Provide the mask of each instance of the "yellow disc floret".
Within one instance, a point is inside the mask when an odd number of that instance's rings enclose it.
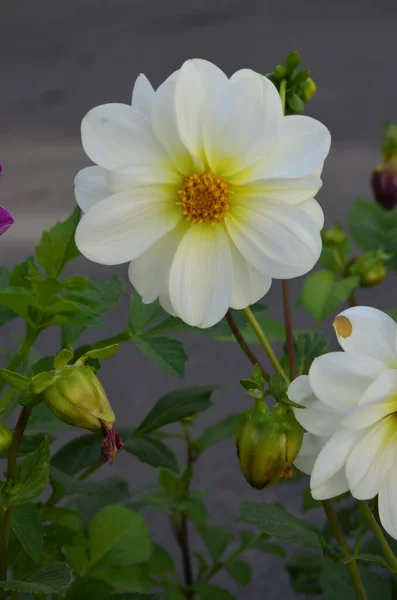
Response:
[[[177,192],[180,200],[177,204],[181,206],[185,218],[192,223],[207,223],[213,225],[222,221],[227,214],[230,207],[230,201],[231,193],[229,183],[224,179],[216,175],[210,170],[200,175],[193,175],[185,178],[182,189]]]

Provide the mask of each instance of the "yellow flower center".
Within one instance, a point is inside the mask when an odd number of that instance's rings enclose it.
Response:
[[[208,171],[200,175],[193,175],[185,178],[182,189],[177,192],[180,200],[177,204],[181,206],[185,218],[192,223],[207,223],[213,225],[222,221],[227,214],[230,207],[230,201],[231,193],[229,184],[226,180],[216,175],[212,171]]]

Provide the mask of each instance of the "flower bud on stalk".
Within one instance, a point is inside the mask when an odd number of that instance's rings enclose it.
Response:
[[[397,157],[393,157],[388,161],[381,163],[372,174],[372,181],[371,181],[376,201],[386,209],[391,210],[397,205]]]
[[[55,373],[51,383],[43,392],[44,401],[50,410],[61,420],[73,426],[96,432],[103,431],[105,438],[102,448],[102,460],[113,462],[118,452],[123,446],[121,437],[113,428],[115,416],[102,385],[92,369],[84,365],[71,365],[63,368]]]
[[[0,423],[0,453],[4,452],[5,451],[10,447],[12,440],[12,436],[13,436],[12,432],[4,423]]]
[[[347,239],[346,235],[341,225],[337,224],[333,228],[324,229],[321,233],[322,240],[324,246],[328,247],[332,247],[339,246],[345,243]]]
[[[257,400],[253,408],[240,415],[236,430],[235,439],[240,466],[243,474],[248,483],[255,489],[259,490],[277,483],[282,478],[291,478],[295,476],[291,466],[299,451],[303,440],[303,429],[296,420],[291,408],[281,404],[277,404],[269,411],[263,400]]]
[[[385,278],[387,273],[386,267],[383,262],[379,262],[371,267],[370,269],[361,275],[360,284],[363,287],[372,287],[382,282]]]

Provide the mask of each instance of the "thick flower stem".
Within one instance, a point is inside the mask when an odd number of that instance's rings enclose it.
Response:
[[[233,334],[237,342],[253,366],[257,364],[261,367],[264,378],[268,381],[270,378],[269,374],[266,372],[255,355],[249,347],[247,343],[237,325],[232,315],[230,309],[226,314],[226,318]]]
[[[287,280],[283,280],[282,283],[283,308],[286,337],[287,354],[289,363],[290,375],[291,381],[295,379],[297,374],[296,371],[296,362],[294,342],[293,335],[293,331],[291,311],[289,289],[289,285]]]
[[[258,338],[268,357],[272,365],[276,372],[282,375],[288,382],[288,378],[286,374],[278,360],[271,346],[267,337],[263,331],[260,325],[249,307],[242,309],[250,325]]]
[[[350,556],[352,554],[343,531],[333,507],[329,500],[324,500],[322,503],[329,523],[334,536],[346,556]],[[355,590],[357,599],[360,600],[367,600],[366,592],[362,582],[356,561],[352,559],[346,566],[353,586]]]
[[[397,573],[397,558],[393,552],[385,537],[381,528],[374,516],[368,505],[365,501],[358,501],[358,505],[359,505],[369,525],[378,541],[384,556],[390,567],[393,572]]]
[[[32,408],[23,407],[16,425],[8,457],[6,476],[8,481],[11,480],[15,472],[19,447],[27,424],[31,413]],[[4,512],[1,525],[1,563],[0,580],[5,581],[7,578],[7,566],[8,544],[11,530],[12,516],[12,508],[8,507]]]

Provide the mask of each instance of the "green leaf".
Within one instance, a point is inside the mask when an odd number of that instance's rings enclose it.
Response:
[[[80,218],[80,209],[76,208],[72,214],[66,221],[56,223],[50,230],[43,233],[40,242],[35,248],[37,261],[44,269],[48,277],[57,278],[60,274],[66,264],[80,255],[75,243],[74,237],[76,228]]]
[[[43,431],[50,431],[71,429],[71,426],[65,423],[56,417],[44,403],[40,403],[33,408],[32,414],[29,420],[27,427],[28,430]]]
[[[185,366],[188,359],[184,344],[180,341],[167,337],[158,337],[133,335],[132,340],[136,347],[155,364],[164,371],[182,379],[185,374]]]
[[[109,600],[160,600],[160,597],[156,594],[151,594],[129,593],[119,593],[121,594],[116,594],[109,597]]]
[[[247,585],[251,582],[252,576],[252,568],[247,562],[240,560],[235,560],[232,562],[226,562],[225,568],[228,573],[235,581],[241,585]]]
[[[21,462],[17,465],[14,477],[10,484],[12,487],[8,492],[10,495],[10,502],[14,505],[25,503],[38,496],[46,489],[49,481],[49,466],[50,456],[48,440],[46,437],[36,451],[30,454]]]
[[[164,600],[185,600],[186,598],[185,594],[179,589],[177,588],[172,588],[170,587],[166,589],[164,596]]]
[[[397,213],[394,211],[387,210],[375,202],[369,202],[358,199],[354,201],[353,208],[350,214],[349,221],[350,230],[355,242],[365,251],[382,249],[387,253],[394,255],[396,257],[387,262],[387,266],[395,270],[397,267]]]
[[[27,503],[26,504],[15,507],[12,514],[12,528],[16,536],[26,552],[31,557],[33,561],[38,562],[43,550],[43,528],[41,524],[37,504]]]
[[[186,500],[184,509],[187,517],[194,523],[198,531],[203,530],[206,526],[206,521],[208,517],[208,511],[206,505],[198,498],[191,496],[186,499]]]
[[[174,391],[167,394],[160,398],[155,405],[142,422],[135,432],[135,436],[141,436],[162,427],[167,424],[179,421],[186,417],[189,417],[199,412],[206,410],[212,406],[210,398],[216,387],[208,387],[185,388]]]
[[[50,543],[60,548],[71,547],[88,547],[88,541],[83,532],[67,526],[57,523],[53,523],[45,527],[45,537],[46,543]]]
[[[106,600],[112,597],[115,591],[114,586],[108,584],[103,580],[99,578],[89,576],[87,577],[80,577],[75,580],[69,588],[65,597],[65,600]]]
[[[54,493],[51,499],[51,504],[55,504],[58,499],[66,495],[81,494],[87,494],[94,495],[103,493],[104,489],[102,485],[96,482],[74,479],[60,470],[52,466],[50,469],[50,481],[54,489]]]
[[[8,287],[8,289],[0,291],[0,304],[1,306],[11,310],[32,325],[36,323],[37,317],[37,310],[39,306],[37,302],[30,292],[26,290],[17,288],[13,289]]]
[[[267,504],[251,501],[247,501],[240,504],[240,515],[236,522],[247,523],[254,526],[263,531],[273,538],[292,545],[311,548],[320,548],[321,544],[319,534],[311,523],[296,517],[285,510],[282,506],[275,504]]]
[[[85,278],[85,283],[81,283],[68,294],[68,298],[88,307],[98,316],[103,315],[118,304],[124,293],[125,283],[119,276],[115,276],[110,279],[96,284]],[[76,341],[84,330],[85,326],[64,325],[62,328],[62,346],[74,345]]]
[[[119,348],[119,344],[113,344],[101,348],[97,348],[89,350],[82,355],[79,360],[87,360],[88,358],[97,359],[105,359],[113,357],[117,352]]]
[[[163,547],[157,544],[153,544],[152,548],[152,552],[148,561],[141,566],[148,575],[163,575],[166,573],[175,573],[175,566],[173,561],[168,551]]]
[[[236,600],[236,597],[226,590],[216,585],[210,584],[201,584],[194,587],[197,592],[200,600]]]
[[[284,549],[276,544],[269,542],[269,536],[266,534],[262,534],[249,544],[251,548],[257,549],[265,553],[275,554],[281,558],[283,558],[287,555]]]
[[[301,332],[294,335],[294,340],[296,363],[298,375],[304,374],[308,374],[310,368],[315,358],[316,358],[328,352],[328,342],[325,336],[322,332]]]
[[[128,452],[136,456],[139,460],[156,468],[162,467],[175,472],[179,471],[178,463],[175,454],[161,441],[148,437],[142,437],[124,441],[124,449]]]
[[[91,467],[99,461],[101,451],[102,439],[99,435],[89,434],[74,439],[61,448],[52,458],[51,463],[53,467],[62,471],[72,477]]]
[[[320,576],[319,580],[323,595],[323,600],[355,600],[356,594],[351,582],[347,569],[343,565],[327,562],[324,567]],[[391,590],[387,580],[377,574],[366,569],[360,569],[360,573],[368,600],[379,600],[377,599],[387,600],[391,600]]]
[[[134,566],[122,567],[108,567],[94,571],[94,577],[102,580],[113,587],[114,591],[123,592],[134,592],[143,593],[149,590],[151,586],[151,582],[146,573],[143,565],[132,565]]]
[[[57,562],[46,566],[24,581],[0,581],[0,588],[6,590],[25,593],[36,594],[52,594],[63,595],[65,590],[70,584],[72,580],[72,572],[70,568],[66,563]]]
[[[198,441],[198,444],[201,452],[211,447],[220,441],[234,436],[239,414],[234,414],[221,421],[211,426],[206,430]]]
[[[291,585],[294,591],[298,594],[316,594],[320,595],[322,591],[319,581],[319,578],[326,560],[324,557],[319,554],[311,553],[301,553],[303,554],[298,554],[288,559],[285,564],[286,569],[289,575]]]
[[[114,505],[105,508],[95,517],[90,526],[89,531],[91,561],[90,566],[126,566],[144,562],[149,559],[152,549],[149,530],[143,518],[135,512],[122,506]]]
[[[46,438],[49,444],[54,443],[55,438],[46,434],[37,434],[35,435],[24,435],[21,441],[18,451],[18,457],[26,456],[34,452],[38,449]],[[0,457],[4,458],[8,458],[8,449],[0,454]]]
[[[209,526],[204,529],[200,532],[204,542],[214,562],[217,563],[224,553],[228,546],[233,540],[233,535],[229,532],[221,528],[213,526]]]
[[[317,323],[321,323],[327,316],[334,314],[341,304],[346,301],[354,290],[359,284],[359,277],[349,277],[339,280],[336,279],[334,273],[323,270],[317,271],[306,278],[300,296],[300,302],[310,315],[314,317]]]
[[[76,510],[84,521],[90,522],[95,515],[103,508],[108,505],[124,501],[129,498],[130,494],[128,483],[121,477],[114,476],[101,481],[102,491],[101,493],[93,496],[91,495],[83,495],[75,496],[68,501],[68,506]]]
[[[131,297],[129,320],[129,325],[133,333],[138,334],[143,333],[146,327],[155,320],[164,315],[165,313],[158,300],[149,304],[144,304],[139,294],[135,292]]]
[[[55,369],[61,369],[67,365],[72,359],[74,355],[73,351],[67,348],[64,348],[55,356],[53,365]]]
[[[356,554],[354,555],[346,556],[342,561],[343,564],[347,564],[355,560],[356,561],[366,562],[378,564],[387,569],[388,571],[390,568],[388,562],[381,556],[373,554]]]
[[[300,114],[304,112],[305,107],[305,103],[300,97],[297,93],[288,93],[287,96],[287,104],[293,113]]]
[[[0,369],[0,374],[3,380],[8,383],[12,388],[22,391],[29,389],[30,384],[30,380],[26,377],[16,372],[11,371],[7,369]]]
[[[16,318],[16,313],[8,308],[4,307],[5,306],[0,306],[0,327],[6,323]],[[4,266],[0,266],[0,292],[1,292],[7,289],[9,285],[10,273],[9,269]]]
[[[294,51],[287,55],[285,65],[288,72],[291,73],[296,70],[300,63],[300,57],[298,52]]]

